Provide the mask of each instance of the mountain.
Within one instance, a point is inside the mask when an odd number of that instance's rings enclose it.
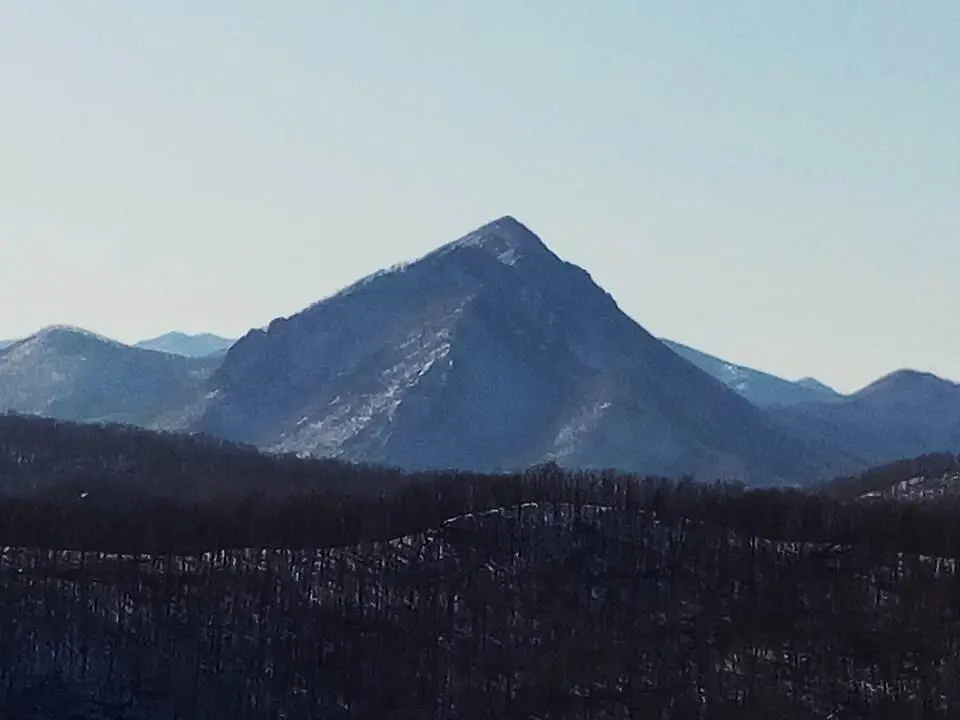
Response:
[[[957,452],[960,448],[960,385],[932,374],[909,370],[899,370],[882,378],[851,395],[827,402],[807,403],[788,407],[770,408],[771,415],[793,434],[813,443],[841,448],[871,465],[934,452]]]
[[[157,337],[137,342],[135,347],[163,352],[192,358],[205,357],[217,354],[223,354],[235,341],[208,333],[190,335],[175,331]]]
[[[16,340],[0,340],[0,350],[1,350],[17,342]]]
[[[649,473],[735,476],[767,483],[819,477],[838,462],[839,455],[829,456],[791,440],[755,406],[677,355],[627,316],[583,269],[558,259],[529,228],[505,216],[413,262],[374,274],[291,317],[274,320],[267,329],[252,331],[232,346],[213,376],[207,409],[192,429],[267,448],[417,469],[452,468],[487,471],[509,470],[551,460],[567,466],[612,467]]]
[[[792,384],[805,388],[821,395],[821,397],[816,399],[830,399],[839,395],[838,392],[829,386],[812,377],[805,377],[793,382]]]
[[[0,351],[0,411],[39,415],[78,421],[109,421],[152,427],[178,426],[185,423],[216,363],[211,360],[195,360],[127,346],[79,328],[55,326],[43,330]]]
[[[781,405],[792,405],[800,403],[834,399],[840,396],[836,391],[812,378],[805,378],[795,382],[789,381],[765,372],[729,362],[682,344],[661,337],[662,342],[681,357],[722,382],[755,405],[762,407]]]

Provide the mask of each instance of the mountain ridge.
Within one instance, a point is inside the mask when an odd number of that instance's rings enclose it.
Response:
[[[586,466],[607,466],[672,474],[708,471],[782,480],[778,473],[797,476],[830,465],[813,450],[797,447],[754,406],[665,347],[619,308],[612,296],[594,283],[588,272],[557,257],[534,233],[513,218],[505,215],[413,261],[367,277],[298,313],[243,336],[230,350],[212,378],[213,398],[196,430],[294,453],[324,452],[339,457],[419,469],[447,467],[482,470],[514,469],[548,460]]]
[[[227,348],[197,359],[141,347],[156,340],[226,339],[175,332],[130,346],[79,328],[53,325],[0,351],[0,410],[89,422],[120,422],[158,429],[204,433],[273,451],[316,455],[410,469],[516,470],[545,462],[655,474],[737,478],[765,484],[808,482],[904,457],[954,449],[960,444],[960,386],[920,371],[897,371],[846,397],[810,378],[790,382],[651,335],[581,268],[558,257],[534,232],[511,216],[504,215],[411,261],[373,273],[289,316],[252,330]]]
[[[132,347],[154,350],[187,357],[198,358],[224,353],[236,341],[211,333],[190,334],[179,331],[172,331],[162,335],[137,342]]]
[[[777,405],[790,405],[813,401],[834,399],[841,396],[835,390],[813,378],[806,378],[796,381],[790,381],[763,371],[730,362],[683,344],[664,338],[660,338],[662,342],[679,355],[722,382],[759,407],[767,407]]]
[[[156,428],[183,424],[179,415],[192,405],[215,365],[213,361],[183,358],[151,350],[135,348],[83,329],[63,325],[49,327],[0,350],[0,411],[41,415],[67,420],[118,422]]]
[[[830,402],[817,402],[770,409],[772,416],[793,435],[836,448],[841,444],[854,454],[875,465],[934,452],[957,452],[960,447],[960,385],[927,372],[900,370],[889,374],[851,394]]]

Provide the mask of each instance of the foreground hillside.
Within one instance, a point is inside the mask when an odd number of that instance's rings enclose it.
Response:
[[[954,611],[956,560],[902,552],[898,525],[881,516],[889,547],[868,540],[861,516],[845,543],[775,539],[747,529],[751,522],[770,527],[768,513],[783,519],[849,521],[841,512],[780,493],[725,497],[720,491],[653,482],[631,498],[627,485],[589,483],[542,469],[536,487],[577,501],[514,501],[469,513],[431,522],[431,496],[439,517],[453,498],[438,484],[365,516],[371,530],[399,512],[413,518],[423,506],[427,528],[388,539],[364,538],[342,545],[150,555],[7,548],[0,557],[0,702],[16,717],[165,719],[266,718],[630,718],[642,707],[646,718],[951,718],[960,706],[960,624]],[[483,483],[474,483],[474,499],[484,508]]]
[[[829,485],[817,493],[648,479],[605,471],[567,472],[550,463],[512,475],[404,474],[386,469],[277,456],[209,439],[9,417],[0,419],[0,658],[0,704],[13,718],[138,719],[303,718],[628,718],[641,706],[649,718],[951,718],[960,706],[960,622],[955,611],[960,506],[947,494],[934,503],[898,502],[894,495],[867,496],[871,487],[892,487],[916,473],[952,472],[960,463],[952,454],[919,458]]]
[[[370,493],[416,480],[395,470],[363,468],[336,461],[263,454],[254,447],[230,443],[206,436],[153,432],[129,426],[81,424],[28,416],[0,415],[0,510],[21,499],[73,502],[74,517],[92,504],[103,502],[113,508],[137,505],[147,499],[191,503],[196,501],[225,500],[252,496],[277,497],[306,492]],[[82,494],[85,504],[75,503]]]

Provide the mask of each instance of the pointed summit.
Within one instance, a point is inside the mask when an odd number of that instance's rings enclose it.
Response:
[[[425,274],[431,282],[441,277],[471,278],[483,285],[516,283],[512,268],[530,270],[536,262],[536,274],[545,274],[548,267],[562,268],[566,265],[538,236],[512,216],[505,215],[484,225],[453,241],[443,245],[414,260],[400,262],[371,274],[308,307],[308,311],[330,300],[338,299],[342,300],[372,286],[382,287],[398,280],[399,276],[413,274],[421,277]]]
[[[818,476],[820,459],[792,445],[748,402],[672,352],[626,315],[586,271],[555,256],[535,234],[510,216],[486,224],[414,262],[375,275],[235,343],[214,376],[203,416],[189,429],[282,452],[303,453],[390,465],[413,470],[447,468],[488,471],[513,470],[548,461],[582,467],[611,467],[657,474],[702,473],[705,477],[736,476],[771,483],[783,478]]]
[[[540,238],[526,226],[510,215],[505,215],[482,226],[441,248],[433,254],[438,257],[457,251],[474,249],[485,253],[495,258],[501,263],[508,266],[514,266],[523,261],[537,257],[549,257],[557,259]]]

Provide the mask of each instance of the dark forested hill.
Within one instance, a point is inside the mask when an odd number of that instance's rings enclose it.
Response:
[[[5,418],[0,425],[0,476],[22,490],[0,498],[0,701],[11,717],[132,718],[140,720],[303,717],[358,718],[527,718],[587,720],[631,718],[639,707],[652,717],[744,718],[953,718],[960,707],[960,625],[954,608],[960,536],[956,503],[838,502],[824,494],[678,483],[605,472],[566,472],[551,464],[510,476],[474,476],[455,473],[389,477],[385,470],[273,457],[204,438],[158,436],[130,429],[77,426],[39,419]],[[175,477],[188,489],[199,480],[216,478],[216,492],[170,493]],[[97,487],[127,487],[124,503]],[[85,485],[69,487],[71,467],[83,471]],[[342,492],[361,485],[372,492]]]
[[[157,498],[188,502],[213,498],[226,499],[256,495],[279,497],[293,493],[329,491],[362,492],[382,488],[392,482],[402,483],[400,473],[388,470],[361,469],[338,461],[263,454],[254,447],[229,443],[210,437],[159,433],[122,425],[78,424],[37,417],[0,415],[0,498],[44,498],[54,501],[66,500],[75,503],[81,496],[87,505],[99,503],[116,506]]]

